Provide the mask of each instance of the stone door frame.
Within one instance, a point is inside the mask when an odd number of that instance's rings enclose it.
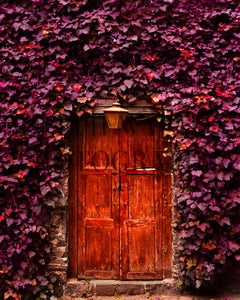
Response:
[[[52,246],[51,261],[49,264],[49,270],[53,277],[55,294],[59,298],[63,295],[70,295],[74,296],[74,290],[77,298],[89,293],[93,295],[96,290],[96,284],[94,288],[90,288],[88,283],[86,287],[86,281],[76,281],[73,279],[69,278],[68,273],[69,262],[68,257],[68,244],[69,240],[68,235],[68,226],[69,222],[68,220],[69,190],[69,178],[70,174],[69,165],[67,165],[64,174],[64,179],[62,185],[63,195],[59,198],[54,198],[53,200],[56,204],[55,211],[52,220],[50,235],[50,239]],[[176,251],[178,247],[179,240],[173,226],[172,228],[172,250],[173,254],[172,261],[172,279],[168,280],[159,281],[158,287],[161,282],[167,289],[173,286],[173,281],[176,281],[180,277],[179,272],[179,266],[176,262]],[[127,107],[132,115],[145,115],[147,116],[156,115],[158,111],[153,104],[143,101],[135,103]],[[102,115],[104,109],[110,106],[114,101],[114,99],[101,99],[94,109],[93,115]],[[172,192],[173,210],[172,217],[174,222],[176,213],[174,195],[175,195],[174,186],[172,183]]]

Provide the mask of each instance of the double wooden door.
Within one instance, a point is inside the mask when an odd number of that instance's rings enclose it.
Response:
[[[69,211],[69,244],[70,276],[81,278],[126,279],[161,279],[171,276],[171,178],[170,171],[170,145],[164,140],[160,126],[154,119],[144,120],[137,120],[133,118],[128,118],[122,129],[109,129],[104,117],[85,117],[73,123],[73,158],[71,172],[71,189]]]

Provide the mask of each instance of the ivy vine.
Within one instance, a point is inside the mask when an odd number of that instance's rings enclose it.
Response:
[[[177,226],[182,241],[178,253],[184,280],[199,286],[204,282],[213,279],[216,272],[224,271],[226,267],[240,261],[239,218],[240,190],[239,186],[240,172],[240,143],[239,128],[240,124],[239,71],[240,61],[239,44],[240,8],[238,0],[101,0],[97,1],[57,0],[11,0],[0,4],[0,40],[1,44],[0,77],[1,146],[0,151],[0,290],[4,299],[21,299],[25,293],[36,299],[52,293],[52,285],[47,269],[51,249],[48,237],[50,218],[49,211],[53,211],[55,203],[48,200],[50,194],[61,194],[62,171],[66,166],[70,151],[67,139],[71,121],[71,114],[91,113],[97,99],[117,96],[123,101],[130,102],[145,99],[172,112],[174,136],[175,182],[178,191],[177,200]]]

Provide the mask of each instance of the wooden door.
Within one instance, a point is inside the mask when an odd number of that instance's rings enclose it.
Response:
[[[170,154],[170,146],[163,138],[160,125],[154,119],[138,121],[133,118],[128,118],[122,129],[118,130],[109,129],[103,117],[86,117],[76,124],[73,134],[73,156],[71,184],[70,221],[69,227],[70,231],[70,246],[69,250],[70,266],[70,276],[81,278],[130,279],[161,279],[171,276],[171,184],[169,152]]]

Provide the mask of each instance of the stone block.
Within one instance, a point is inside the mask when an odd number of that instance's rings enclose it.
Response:
[[[66,280],[66,272],[62,271],[52,270],[50,270],[51,274],[51,280],[53,284],[54,291],[54,295],[57,297],[59,297],[63,296],[63,286]]]
[[[58,208],[62,208],[66,207],[67,199],[66,197],[61,197],[59,198],[58,198],[56,202],[54,203],[56,203],[56,207]]]
[[[167,294],[171,293],[173,289],[173,285],[172,281],[167,280],[164,280],[160,281],[153,281],[145,282],[145,289],[146,293],[151,294],[149,295],[158,294]]]
[[[67,263],[62,261],[62,258],[61,260],[57,260],[51,261],[49,265],[48,264],[48,269],[53,272],[55,272],[59,271],[63,272],[65,277],[64,277],[66,282],[67,271],[67,267],[68,267]]]
[[[130,282],[124,282],[117,286],[116,290],[119,295],[123,294],[130,295],[140,295],[145,293],[145,289],[143,284],[141,284]]]
[[[65,295],[73,297],[87,297],[89,294],[89,285],[88,283],[84,281],[85,282],[78,281],[74,279],[67,281],[64,288],[64,295]]]
[[[149,294],[149,295],[160,294],[161,294],[161,286],[157,283],[146,283],[145,286],[145,292]]]
[[[53,256],[58,257],[56,258],[61,258],[66,256],[66,247],[54,247],[52,251]]]
[[[104,284],[102,285],[100,284],[95,286],[95,294],[98,296],[114,296],[116,292],[116,287],[118,286],[114,285],[108,285],[110,284],[104,285]]]
[[[61,297],[56,299],[61,300],[72,300],[72,297],[68,296],[63,296]]]
[[[66,240],[66,235],[65,234],[61,234],[57,236],[57,246],[64,247],[65,246],[66,248],[66,243],[67,245]]]

